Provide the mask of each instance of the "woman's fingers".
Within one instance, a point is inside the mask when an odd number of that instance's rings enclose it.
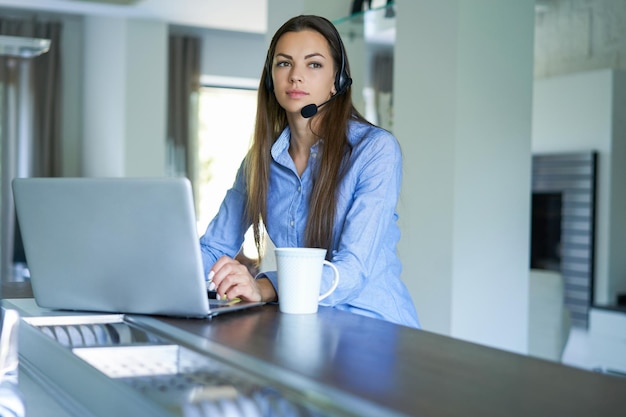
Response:
[[[246,266],[231,258],[223,256],[219,259],[212,268],[208,277],[214,285],[218,295],[222,298],[232,299],[235,298],[240,298],[251,301],[260,301],[261,297],[259,289],[254,278],[250,274]]]

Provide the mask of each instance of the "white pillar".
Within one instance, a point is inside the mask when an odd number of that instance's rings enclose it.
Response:
[[[477,0],[398,0],[394,76],[394,132],[400,141],[404,157],[404,181],[399,210],[402,235],[399,251],[404,267],[403,278],[410,290],[425,329],[480,343],[524,353],[527,349],[527,332],[529,255],[530,153],[533,57],[534,0],[503,1]]]
[[[87,16],[85,20],[85,59],[84,104],[83,175],[88,176],[165,176],[166,147],[167,53],[168,44],[167,26],[164,22],[96,16]]]

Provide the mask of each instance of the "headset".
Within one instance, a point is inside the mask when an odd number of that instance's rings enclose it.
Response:
[[[336,91],[336,95],[343,94],[352,83],[352,80],[345,67],[346,57],[344,46],[340,35],[335,26],[331,24],[340,46],[340,67],[335,76],[334,84]],[[270,51],[268,50],[265,66],[266,73],[265,86],[268,92],[272,92],[274,89],[272,75],[272,65],[273,57],[270,56]]]

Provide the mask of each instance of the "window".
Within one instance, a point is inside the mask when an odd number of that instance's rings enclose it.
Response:
[[[228,189],[232,186],[237,171],[251,143],[255,123],[257,91],[249,88],[239,88],[207,86],[200,89],[199,104],[198,155],[199,159],[197,192],[198,210],[198,232],[203,234],[210,221],[217,214],[220,205]],[[244,243],[244,254],[249,258],[257,259],[257,254],[251,232],[249,232]]]

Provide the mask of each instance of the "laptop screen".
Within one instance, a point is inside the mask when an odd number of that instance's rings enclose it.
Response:
[[[196,226],[195,212],[190,182],[184,178],[22,178],[13,180],[14,199],[35,299],[41,307],[61,309],[187,316],[204,316],[209,310]]]

